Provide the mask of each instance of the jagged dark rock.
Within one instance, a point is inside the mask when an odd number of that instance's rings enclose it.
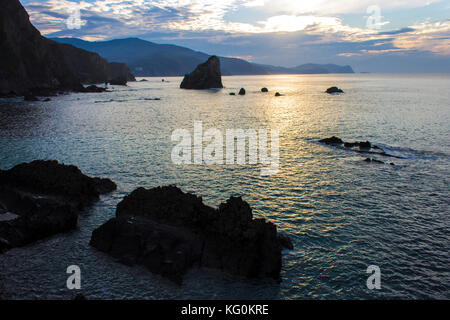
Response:
[[[245,95],[246,94],[246,90],[243,88],[241,88],[238,94],[241,95]]]
[[[372,148],[372,144],[368,141],[364,141],[366,142],[346,142],[344,143],[344,147],[349,148],[358,147],[361,149],[367,149],[367,150]],[[379,149],[378,147],[374,146],[375,147]]]
[[[329,145],[340,145],[344,143],[345,142],[341,139],[335,136],[333,136],[329,138],[325,138],[318,141]]]
[[[188,89],[204,89],[219,88],[223,88],[222,80],[221,79],[220,60],[215,56],[211,56],[205,63],[198,65],[196,69],[192,72],[190,74],[186,74],[179,88]]]
[[[51,95],[58,91],[80,91],[81,83],[104,83],[108,78],[108,62],[97,54],[83,50],[67,44],[62,44],[46,38],[30,23],[28,14],[18,0],[1,1],[0,20],[0,96],[7,95],[15,95],[20,96],[27,95],[44,96]]]
[[[107,89],[102,87],[99,87],[95,85],[91,85],[89,86],[80,88],[78,91],[80,92],[87,93],[98,93],[107,91]]]
[[[331,87],[326,90],[326,93],[332,94],[333,93],[341,93],[345,92],[341,89],[335,86]]]
[[[371,154],[388,157],[397,158],[401,158],[403,157],[392,154],[387,153],[381,148],[375,145],[368,141],[362,142],[356,141],[358,142],[345,142],[341,139],[337,137],[333,136],[334,137],[319,140],[319,142],[329,145],[333,146],[340,149],[349,150],[360,153],[367,154]]]
[[[261,92],[268,92],[268,89],[265,87],[264,86],[261,90]]]
[[[116,189],[116,185],[109,179],[93,178],[86,176],[75,166],[60,164],[56,161],[48,161],[39,160],[29,163],[25,163],[18,165],[7,171],[0,171],[0,252],[15,247],[21,246],[57,233],[68,231],[76,227],[79,211],[98,199],[100,194],[110,192]]]
[[[232,274],[247,277],[271,277],[279,280],[281,264],[281,252],[282,244],[288,241],[278,237],[275,225],[262,219],[254,219],[249,205],[239,197],[231,197],[217,209],[204,205],[201,198],[191,194],[182,192],[179,188],[172,186],[149,189],[138,188],[122,200],[117,206],[116,217],[111,219],[93,232],[90,244],[99,250],[109,254],[123,263],[144,265],[151,271],[169,278],[180,283],[186,271],[193,266],[216,268]]]

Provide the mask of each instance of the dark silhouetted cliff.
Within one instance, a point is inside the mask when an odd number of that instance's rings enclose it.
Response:
[[[108,80],[108,62],[97,54],[80,49],[68,44],[62,44],[46,38],[30,23],[27,12],[18,0],[0,0],[0,95],[6,95],[10,94],[21,95],[31,94],[42,95],[57,90],[80,90],[82,83],[102,83]]]

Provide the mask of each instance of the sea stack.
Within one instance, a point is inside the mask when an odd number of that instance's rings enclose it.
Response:
[[[205,63],[198,65],[194,71],[189,74],[186,74],[179,88],[188,89],[204,89],[219,88],[223,88],[221,77],[220,61],[217,56],[211,56]]]

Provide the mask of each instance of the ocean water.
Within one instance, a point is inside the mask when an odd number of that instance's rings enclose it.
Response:
[[[449,195],[450,159],[450,75],[387,75],[353,74],[349,75],[296,75],[223,77],[224,90],[191,91],[178,89],[181,78],[148,78],[148,82],[130,83],[128,87],[113,87],[113,92],[60,95],[47,102],[0,101],[0,169],[8,169],[19,163],[36,159],[56,159],[67,164],[75,164],[87,175],[109,177],[118,184],[118,191],[102,196],[101,201],[81,213],[78,230],[48,238],[26,247],[13,249],[0,256],[0,279],[6,297],[14,299],[70,299],[77,293],[66,288],[66,268],[70,265],[81,266],[82,292],[90,299],[381,299],[450,298],[450,200]],[[194,269],[187,274],[183,285],[179,286],[140,267],[125,266],[89,246],[91,232],[114,215],[116,204],[127,194],[139,186],[148,187],[175,184],[185,191],[201,195],[207,204],[215,207],[232,195],[241,195],[251,206],[256,217],[264,217],[278,225],[279,230],[290,235],[296,250],[283,252],[282,281],[241,279],[214,270]],[[192,129],[196,120],[202,121],[204,129],[216,128],[225,133],[225,129],[279,129],[279,173],[262,177],[259,165],[174,165],[171,159],[173,129]],[[346,141],[368,140],[399,158],[377,159],[394,162],[395,166],[363,162],[364,155],[319,144],[318,139],[337,135]],[[381,271],[381,290],[369,290],[366,285],[368,265],[378,265]],[[334,85],[344,88],[345,94],[328,96],[323,90]],[[242,86],[247,90],[246,96],[230,96],[229,92],[237,92]],[[269,87],[270,93],[260,93],[260,87]],[[285,95],[274,98],[275,90]]]

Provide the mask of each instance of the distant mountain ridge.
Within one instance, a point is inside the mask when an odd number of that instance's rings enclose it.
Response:
[[[126,63],[136,76],[182,76],[194,70],[196,66],[206,61],[211,55],[184,47],[168,44],[159,44],[136,38],[130,38],[105,41],[98,41],[92,42],[74,38],[51,38],[54,40],[65,44],[69,44],[82,49],[97,53],[101,56],[109,61]],[[258,75],[281,74],[316,74],[339,73],[354,73],[352,66],[341,66],[333,64],[305,64],[290,68],[253,63],[237,58],[219,57],[221,65],[222,75]]]

